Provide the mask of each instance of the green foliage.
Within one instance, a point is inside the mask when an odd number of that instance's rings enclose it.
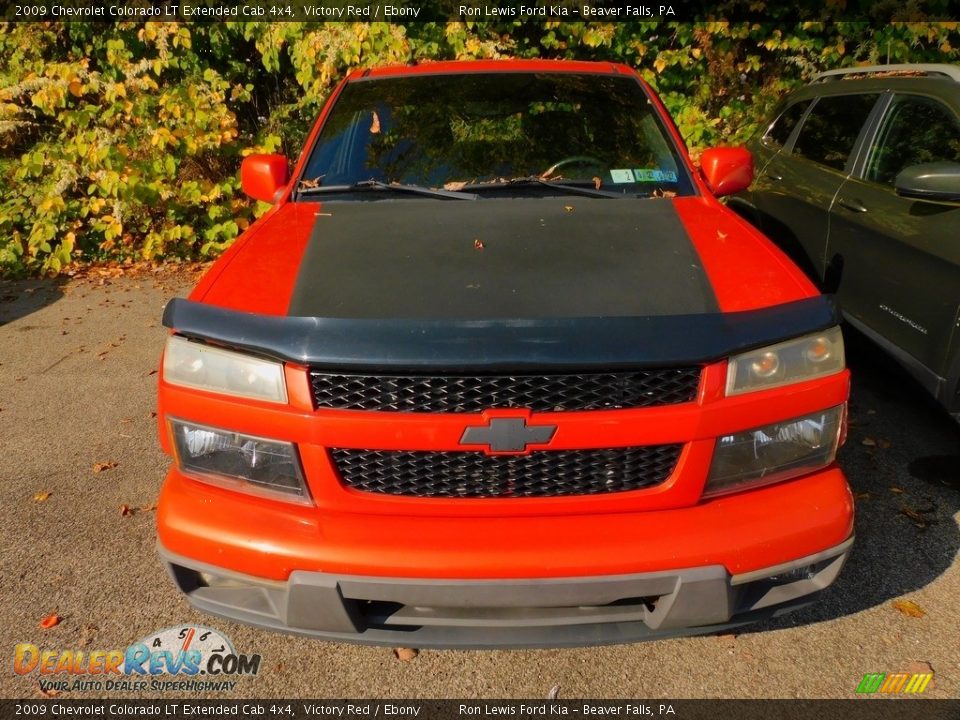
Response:
[[[313,118],[336,83],[350,70],[384,64],[501,57],[571,58],[622,62],[636,68],[657,89],[693,151],[713,144],[744,142],[784,93],[825,68],[880,62],[956,61],[960,38],[958,23],[806,23],[798,25],[743,23],[575,23],[516,22],[390,23],[230,23],[0,24],[0,270],[1,274],[59,273],[76,261],[204,258],[218,254],[266,207],[241,196],[237,170],[242,157],[253,152],[297,153]]]

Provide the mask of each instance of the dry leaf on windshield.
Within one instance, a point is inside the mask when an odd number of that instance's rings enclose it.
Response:
[[[381,126],[380,119],[378,114],[375,110],[372,114],[372,119],[370,129],[370,134],[379,134],[381,131]]]
[[[94,463],[93,468],[93,473],[101,473],[112,469],[117,467],[118,463],[114,461],[109,461],[103,462]]]
[[[927,613],[916,603],[909,600],[895,600],[892,604],[895,609],[909,617],[920,618],[924,617]]]
[[[443,188],[444,190],[457,192],[461,190],[467,185],[467,181],[453,181],[444,183]]]
[[[417,649],[411,648],[395,648],[393,652],[397,659],[404,662],[408,662],[416,658],[419,652]]]
[[[36,502],[40,503],[45,502],[48,500],[52,493],[48,491],[42,491],[35,494],[33,498]]]
[[[595,175],[592,179],[594,183],[596,191],[601,189],[602,181],[600,177],[596,176]]]
[[[39,625],[40,628],[45,630],[50,629],[54,627],[60,623],[62,619],[59,615],[55,613],[51,613],[43,618],[40,622]]]

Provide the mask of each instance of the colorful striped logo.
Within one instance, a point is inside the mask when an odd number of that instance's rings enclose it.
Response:
[[[912,673],[903,672],[899,673],[866,673],[855,691],[859,694],[867,694],[882,693],[891,694],[900,693],[919,694],[924,692],[933,677],[933,673]]]

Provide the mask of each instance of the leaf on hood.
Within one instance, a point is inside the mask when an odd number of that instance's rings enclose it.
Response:
[[[62,618],[56,613],[51,613],[43,618],[38,625],[41,629],[47,630],[53,628],[61,622]]]
[[[600,190],[601,189],[602,181],[600,177],[595,175],[592,179],[596,190]]]
[[[397,659],[403,662],[408,662],[416,658],[419,653],[418,649],[400,647],[402,648],[396,648],[392,651]]]
[[[39,503],[46,502],[52,494],[51,492],[47,491],[42,491],[36,493],[33,497],[34,500]]]
[[[108,461],[102,462],[94,463],[93,468],[93,473],[101,473],[112,469],[118,466],[118,463],[114,461]]]
[[[444,190],[457,192],[461,190],[467,185],[467,181],[452,181],[444,183],[443,188]]]
[[[901,613],[910,617],[921,618],[927,614],[918,604],[910,600],[894,600],[891,605]]]
[[[574,206],[570,205],[565,205],[564,207],[564,211],[568,213],[570,213],[574,211]]]

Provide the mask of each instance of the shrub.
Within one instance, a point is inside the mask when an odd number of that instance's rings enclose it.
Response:
[[[346,72],[356,67],[460,58],[543,57],[613,60],[635,67],[658,89],[691,148],[744,141],[783,93],[821,69],[868,62],[947,61],[957,58],[958,23],[892,23],[874,27],[858,23],[808,23],[786,26],[750,23],[574,23],[546,22],[365,24],[355,23],[198,24],[121,22],[108,25],[81,23],[0,24],[0,183],[0,274],[59,273],[76,261],[199,259],[219,254],[266,206],[248,201],[240,192],[237,171],[242,156],[254,152],[296,152],[325,97]]]

